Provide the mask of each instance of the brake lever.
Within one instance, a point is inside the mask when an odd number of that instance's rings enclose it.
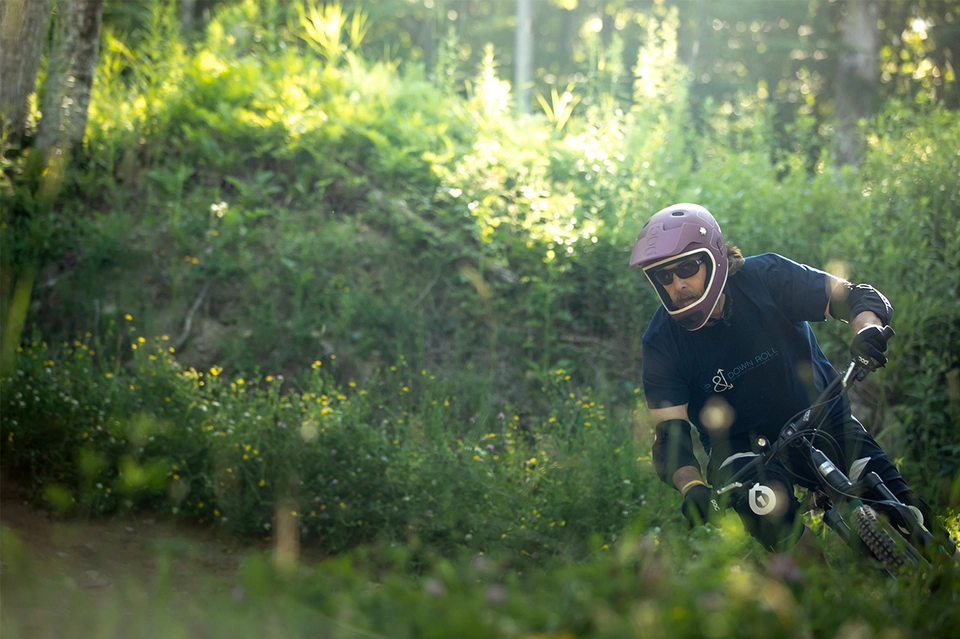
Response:
[[[868,373],[858,365],[855,359],[851,359],[847,367],[842,376],[842,384],[843,388],[847,388],[849,386],[851,379],[855,379],[855,381],[862,381],[866,375]]]
[[[742,487],[744,485],[740,482],[733,482],[714,491],[718,497],[726,493],[731,491]]]

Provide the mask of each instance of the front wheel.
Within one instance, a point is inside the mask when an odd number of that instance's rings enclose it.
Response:
[[[917,564],[917,559],[909,552],[910,546],[899,534],[885,526],[879,520],[876,512],[870,505],[860,505],[854,509],[851,515],[853,525],[859,537],[877,560],[879,560],[886,570],[893,574],[900,572],[906,566],[913,566]]]

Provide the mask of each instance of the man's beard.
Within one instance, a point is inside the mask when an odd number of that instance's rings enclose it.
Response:
[[[678,299],[671,301],[675,311],[676,310],[681,310],[690,306],[690,305],[683,306],[681,303],[687,300],[695,300],[701,296],[691,291],[684,291],[679,293]]]

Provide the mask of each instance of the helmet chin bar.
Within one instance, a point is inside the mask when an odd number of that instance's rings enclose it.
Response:
[[[681,327],[689,331],[698,330],[705,322],[703,312],[699,311],[683,318],[677,320]]]

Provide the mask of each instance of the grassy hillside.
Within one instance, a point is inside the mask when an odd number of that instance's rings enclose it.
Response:
[[[0,448],[4,469],[25,479],[31,495],[64,514],[87,515],[150,509],[249,536],[272,537],[279,505],[297,514],[301,540],[334,553],[362,549],[304,579],[319,590],[292,588],[290,596],[327,612],[353,596],[359,627],[385,633],[400,619],[415,636],[451,601],[475,627],[508,635],[533,632],[615,637],[644,628],[675,636],[706,635],[705,618],[720,636],[767,635],[771,623],[798,637],[849,622],[931,637],[949,626],[957,589],[949,574],[898,584],[855,585],[866,573],[839,554],[841,577],[801,576],[812,588],[770,585],[780,567],[734,530],[685,532],[674,493],[657,482],[648,461],[650,434],[640,390],[640,337],[658,302],[639,273],[625,267],[642,220],[669,203],[695,200],[715,212],[729,241],[750,254],[771,251],[878,286],[896,307],[891,365],[873,378],[872,427],[913,484],[950,517],[960,503],[960,306],[956,275],[960,270],[960,123],[953,113],[894,105],[868,127],[869,155],[860,170],[808,163],[811,132],[798,126],[786,147],[774,134],[764,105],[746,97],[737,110],[718,109],[698,131],[676,102],[646,99],[624,112],[613,103],[570,114],[559,101],[546,113],[517,118],[492,53],[467,87],[444,87],[415,68],[314,51],[294,25],[274,25],[251,2],[226,9],[194,47],[182,46],[171,15],[157,15],[148,38],[134,51],[109,35],[100,60],[86,144],[69,168],[54,206],[44,209],[40,175],[29,154],[7,153],[3,199],[4,313],[14,305],[9,290],[24,273],[37,273],[17,365],[1,380]],[[834,362],[846,358],[847,327],[836,323],[815,328]],[[655,70],[666,96],[684,91],[678,67],[662,64]],[[507,594],[506,609],[480,602],[493,583]],[[488,583],[474,573],[480,555],[497,557]],[[918,604],[935,581],[934,618]],[[830,594],[856,603],[822,610]],[[365,579],[385,586],[366,592]]]

